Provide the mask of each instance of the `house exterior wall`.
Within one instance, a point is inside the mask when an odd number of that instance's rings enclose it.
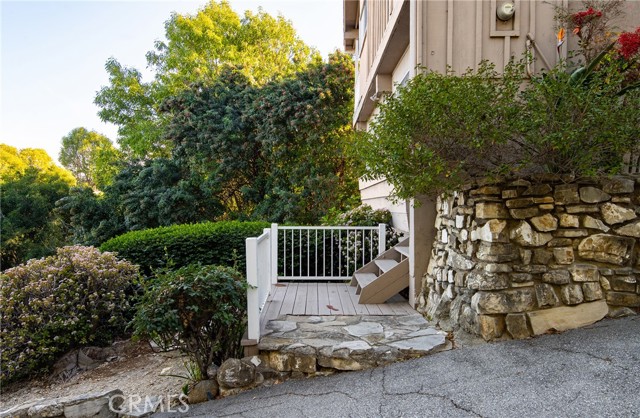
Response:
[[[504,0],[344,0],[345,51],[353,52],[356,66],[353,126],[360,130],[367,130],[377,113],[378,100],[392,90],[406,67],[412,76],[420,68],[444,72],[449,68],[459,74],[469,69],[475,69],[481,61],[486,60],[495,64],[500,72],[511,58],[520,59],[527,50],[536,60],[528,67],[529,75],[551,67],[560,60],[569,57],[569,51],[577,50],[577,37],[569,34],[564,45],[557,52],[556,27],[554,19],[554,6],[568,7],[573,11],[582,10],[582,0],[513,0],[516,10],[514,17],[506,23],[496,18],[496,9]],[[410,302],[413,306],[421,286],[420,279],[426,270],[433,241],[433,225],[422,224],[434,218],[436,209],[432,201],[416,206],[409,202],[403,206],[395,204],[388,198],[393,189],[383,178],[376,182],[360,182],[362,200],[377,208],[390,209],[396,227],[409,229],[411,255],[410,262]],[[618,31],[629,31],[640,25],[640,1],[629,0],[624,5],[625,10],[619,21],[613,22]],[[422,235],[415,231],[428,231]]]
[[[393,227],[402,232],[409,233],[409,226],[407,212],[407,205],[405,201],[397,202],[393,202],[389,197],[392,192],[392,187],[384,178],[370,181],[360,180],[359,185],[361,200],[363,204],[368,204],[374,209],[386,209],[390,211],[392,216]],[[410,71],[409,54],[409,49],[406,48],[401,58],[394,69],[391,76],[392,88],[394,91],[407,75]],[[374,119],[378,112],[377,108],[373,110],[370,120]]]
[[[504,0],[344,0],[345,19],[344,24],[346,50],[353,53],[356,64],[356,94],[354,106],[354,124],[365,129],[371,118],[376,103],[370,99],[381,87],[383,91],[391,91],[391,83],[379,82],[392,74],[402,59],[408,59],[413,49],[416,63],[408,62],[410,68],[418,66],[442,72],[450,68],[457,73],[476,68],[482,60],[494,62],[499,72],[511,58],[519,59],[529,49],[536,60],[530,68],[532,73],[555,65],[559,59],[567,58],[568,51],[577,49],[578,38],[570,35],[558,54],[556,47],[556,25],[554,19],[554,6],[568,6],[570,10],[579,11],[582,7],[582,0],[513,0],[517,11],[511,21],[503,22],[496,17],[496,9]],[[632,30],[640,24],[640,1],[626,1],[624,5],[624,14],[612,24],[620,31]],[[410,34],[410,27],[415,28],[415,34]]]

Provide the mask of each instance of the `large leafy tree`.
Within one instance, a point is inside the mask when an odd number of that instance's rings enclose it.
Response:
[[[21,263],[28,259],[52,254],[58,246],[65,244],[64,236],[54,214],[55,202],[66,195],[76,179],[66,170],[57,167],[45,151],[37,149],[26,149],[19,151],[12,147],[2,146],[3,169],[5,161],[14,163],[10,170],[4,170],[0,179],[0,201],[0,268],[5,269]]]
[[[315,64],[291,78],[266,85],[251,106],[250,115],[256,126],[256,138],[263,148],[262,153],[270,163],[265,195],[260,197],[254,216],[277,220],[293,220],[304,223],[317,222],[331,207],[342,208],[350,206],[358,195],[357,178],[354,168],[355,161],[347,152],[353,138],[351,123],[353,96],[353,62],[347,54],[337,52],[330,56],[328,62]]]
[[[26,148],[20,150],[14,147],[4,144],[0,144],[0,184],[20,177],[25,174],[26,170],[30,168],[34,168],[38,170],[41,176],[48,177],[57,177],[70,185],[74,185],[76,181],[72,174],[67,170],[56,165],[52,158],[42,149]]]
[[[62,145],[59,156],[60,163],[69,170],[75,177],[80,185],[87,185],[95,190],[101,189],[110,184],[113,177],[118,171],[118,162],[120,158],[120,153],[108,138],[94,131],[89,131],[81,127],[72,130],[69,134],[62,138]]]
[[[280,16],[275,18],[262,11],[255,14],[247,11],[242,19],[231,8],[227,1],[211,1],[195,15],[185,15],[173,14],[165,25],[166,41],[157,41],[154,50],[147,52],[147,65],[155,71],[155,78],[147,83],[143,80],[140,71],[124,66],[113,58],[107,60],[106,69],[109,74],[110,84],[99,91],[94,102],[101,108],[99,115],[104,120],[118,125],[120,147],[133,157],[140,158],[169,157],[172,143],[163,139],[162,132],[168,120],[157,111],[163,100],[184,90],[193,82],[208,84],[217,79],[222,68],[228,65],[238,66],[251,82],[258,85],[290,75],[320,57],[299,39],[289,21]]]
[[[352,91],[353,64],[347,54],[337,53],[330,57],[329,63],[316,62],[292,77],[258,86],[253,85],[241,68],[226,68],[218,80],[209,86],[196,86],[167,101],[163,109],[172,118],[167,130],[167,137],[174,145],[174,157],[181,167],[186,167],[203,179],[203,183],[224,205],[226,213],[233,217],[255,217],[278,221],[315,222],[332,206],[344,206],[357,191],[356,178],[353,174],[352,161],[344,152],[351,138],[350,122]]]
[[[248,117],[248,111],[258,91],[240,70],[232,68],[228,68],[223,71],[218,79],[208,87],[196,86],[167,101],[163,107],[164,111],[174,115],[167,129],[167,136],[174,145],[173,156],[178,165],[188,168],[192,175],[202,178],[204,187],[217,195],[219,201],[223,203],[226,212],[235,214],[250,213],[258,200],[265,195],[264,185],[267,168],[261,150],[261,144],[256,140],[255,125]]]
[[[136,230],[176,224],[196,222],[214,219],[220,215],[220,206],[215,197],[202,188],[202,180],[170,159],[155,159],[144,164],[132,163],[116,176],[113,184],[107,189],[107,193],[117,202],[116,210],[127,230]]]

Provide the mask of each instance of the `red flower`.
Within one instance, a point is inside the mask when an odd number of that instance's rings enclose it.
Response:
[[[619,53],[626,59],[630,59],[634,55],[639,52],[640,48],[640,26],[633,32],[627,32],[620,34],[617,41],[619,45],[618,48]]]
[[[583,26],[584,24],[589,22],[594,19],[602,16],[602,12],[595,10],[591,7],[585,11],[579,12],[571,15],[571,21],[576,27],[579,32],[579,28]]]

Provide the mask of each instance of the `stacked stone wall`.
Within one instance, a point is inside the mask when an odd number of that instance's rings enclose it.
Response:
[[[470,186],[449,196],[438,199],[436,226],[437,233],[419,304],[426,317],[448,330],[461,327],[488,340],[500,338],[521,338],[583,326],[609,316],[637,313],[640,303],[640,176],[623,176],[606,179],[567,182],[558,177],[540,178]]]

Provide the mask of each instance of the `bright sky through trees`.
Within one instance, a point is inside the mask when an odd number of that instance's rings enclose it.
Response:
[[[53,159],[57,157],[62,138],[75,128],[82,127],[99,132],[115,141],[116,126],[103,124],[97,116],[98,109],[93,103],[96,91],[108,83],[108,75],[104,68],[106,60],[113,55],[121,63],[144,71],[146,66],[145,53],[153,48],[154,40],[164,37],[164,24],[172,12],[195,14],[207,0],[157,1],[4,1],[0,2],[1,75],[0,142],[20,148],[44,148]],[[272,15],[280,13],[291,22],[304,42],[319,49],[323,56],[341,46],[342,16],[342,0],[231,0],[232,8],[241,15],[247,10],[256,11],[259,6]]]

